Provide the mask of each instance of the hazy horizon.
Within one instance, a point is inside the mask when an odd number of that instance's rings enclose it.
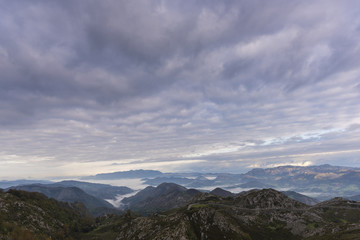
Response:
[[[350,0],[289,1],[285,0],[263,1],[114,1],[78,1],[29,1],[0,1],[0,179],[36,178],[41,179],[65,176],[80,176],[136,169],[152,169],[164,172],[244,172],[257,167],[265,168],[286,165],[305,166],[327,164],[360,168],[360,1]]]
[[[108,184],[116,186],[127,186],[131,188],[140,189],[141,187],[148,186],[143,184],[144,179],[147,179],[142,177],[136,178],[125,178],[103,179],[94,179],[90,177],[100,174],[105,174],[119,172],[125,172],[142,170],[146,170],[153,171],[151,170],[159,171],[164,174],[201,174],[207,178],[211,180],[217,178],[209,175],[214,174],[245,174],[252,170],[260,168],[250,168],[251,169],[245,169],[234,171],[220,171],[216,172],[196,171],[174,171],[170,172],[162,171],[154,169],[132,169],[124,171],[99,172],[92,175],[82,174],[84,175],[69,175],[44,177],[28,176],[16,177],[0,178],[0,182],[23,180],[38,181],[36,180],[55,182],[66,181],[71,180],[85,182]],[[283,167],[313,167],[329,165],[330,164],[324,164],[320,165],[310,165],[306,166],[292,165],[281,165],[270,168]],[[330,165],[330,166],[347,168],[356,169],[360,169],[359,167],[346,166],[342,165]],[[191,179],[191,177],[187,177],[183,176],[185,178]],[[161,176],[164,177],[172,177],[170,176]],[[261,168],[262,169],[268,169],[266,168]]]

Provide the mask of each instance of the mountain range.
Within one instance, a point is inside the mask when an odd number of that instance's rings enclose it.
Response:
[[[263,189],[244,192],[236,196],[219,197],[208,193],[198,194],[188,203],[182,207],[150,216],[136,216],[132,212],[128,212],[121,216],[107,219],[94,230],[86,234],[87,239],[105,239],[104,236],[113,236],[107,239],[127,240],[138,239],[207,239],[211,240],[224,239],[245,239],[249,240],[276,239],[301,239],[316,240],[343,239],[358,239],[360,232],[360,203],[340,198],[336,198],[313,206],[309,206],[292,199],[282,193],[272,189]]]
[[[113,186],[105,184],[101,184],[77,181],[61,181],[61,182],[45,184],[33,184],[21,185],[10,187],[10,189],[14,189],[26,191],[31,192],[37,192],[42,193],[48,197],[53,198],[59,201],[72,203],[76,202],[80,202],[84,204],[92,215],[97,216],[110,213],[117,214],[123,213],[117,209],[107,201],[104,199],[111,199],[115,198],[120,195],[128,194],[135,191],[127,187],[117,186]]]
[[[137,170],[123,171],[108,173],[103,173],[97,174],[93,176],[88,176],[82,177],[82,179],[87,180],[106,180],[121,179],[126,178],[124,179],[140,178],[155,177],[160,176],[164,174],[159,171],[153,170],[144,170],[140,169],[142,170]]]
[[[163,183],[156,187],[150,186],[140,191],[135,195],[122,200],[122,210],[130,209],[132,211],[139,213],[143,215],[147,215],[153,213],[164,211],[183,206],[192,202],[195,197],[200,196],[234,197],[242,195],[247,192],[243,192],[236,194],[220,188],[217,188],[209,192],[202,192],[196,189],[188,189],[182,186],[172,183]],[[320,201],[292,191],[284,191],[282,193],[290,198],[308,205],[316,205]],[[258,191],[258,189],[254,189],[250,191]]]
[[[360,234],[360,208],[359,204],[360,196],[360,169],[327,165],[305,167],[290,166],[262,169],[254,169],[246,173],[239,174],[219,173],[164,173],[153,170],[138,170],[122,172],[104,173],[83,178],[101,181],[123,179],[141,179],[144,184],[151,185],[139,191],[127,187],[71,180],[56,182],[41,180],[0,181],[0,187],[6,190],[0,190],[0,239],[76,239],[182,239],[306,239],[310,240],[345,239],[357,239]],[[109,203],[115,200],[121,203],[119,209]]]
[[[208,189],[219,187],[232,191],[240,191],[255,188],[272,188],[284,191],[294,191],[300,193],[305,193],[322,201],[338,196],[347,197],[351,197],[360,194],[360,168],[355,168],[330,165],[326,164],[317,166],[282,166],[264,169],[260,168],[253,169],[245,173],[240,174],[220,173],[164,173],[152,170],[138,170],[108,173],[104,173],[83,178],[104,179],[113,179],[136,178],[141,179],[145,185],[156,186],[164,182],[175,183],[189,188]]]
[[[272,189],[254,189],[236,194],[221,188],[216,188],[209,192],[205,192],[194,189],[189,189],[173,183],[163,183],[156,187],[150,186],[140,191],[132,197],[124,198],[125,213],[118,215],[104,213],[95,219],[94,214],[90,215],[86,206],[87,200],[82,198],[86,192],[76,187],[33,185],[20,186],[31,190],[42,191],[64,202],[60,202],[48,198],[42,194],[10,189],[5,192],[0,191],[0,239],[100,239],[104,240],[137,239],[238,239],[302,239],[313,240],[344,239],[358,239],[360,232],[360,203],[342,198],[334,198],[317,204],[315,200],[298,193],[289,191],[282,192]],[[77,198],[81,201],[72,201]]]
[[[41,193],[48,197],[62,202],[66,202],[73,203],[80,202],[95,216],[102,215],[108,213],[112,213],[121,212],[113,208],[111,204],[104,200],[93,196],[88,194],[79,188],[75,187],[58,187],[56,186],[50,187],[38,184],[34,184],[32,185],[26,185],[14,187],[12,189],[20,190],[30,192],[36,192]]]

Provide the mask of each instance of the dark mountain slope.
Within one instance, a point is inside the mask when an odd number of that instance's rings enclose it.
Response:
[[[114,186],[106,184],[102,184],[86,182],[69,180],[67,181],[63,181],[51,184],[47,184],[47,186],[51,186],[70,187],[76,187],[81,189],[85,192],[91,195],[101,199],[113,199],[118,195],[122,195],[130,193],[135,191],[127,187],[121,186]]]
[[[74,204],[68,203],[62,203],[48,198],[42,194],[15,190],[10,190],[7,192],[0,192],[0,239],[32,239],[36,240],[49,239],[79,239],[81,232],[91,231],[91,227],[94,223],[93,219],[87,215],[85,207],[78,203]]]
[[[164,211],[173,208],[180,207],[188,203],[195,195],[200,193],[200,191],[193,189],[187,189],[179,185],[172,183],[163,183],[156,187],[148,187],[131,197],[123,199],[123,203],[130,209],[134,211],[146,214],[154,212]]]
[[[307,196],[296,192],[294,191],[282,191],[282,193],[291,198],[295,200],[303,203],[307,205],[312,206],[317,204],[321,201],[318,200]]]
[[[54,198],[56,200],[64,202],[71,202],[69,203],[79,202],[83,203],[89,210],[92,214],[97,215],[102,215],[103,211],[105,213],[111,212],[110,209],[113,209],[113,206],[109,203],[102,199],[99,199],[93,196],[86,193],[80,189],[75,187],[49,187],[45,185],[40,185],[34,184],[36,185],[27,185],[14,187],[14,189],[26,191],[31,192],[38,192],[43,194],[50,198]],[[113,212],[117,212],[114,209]]]

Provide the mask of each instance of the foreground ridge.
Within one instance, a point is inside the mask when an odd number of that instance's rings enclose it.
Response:
[[[120,216],[110,214],[95,218],[91,216],[83,204],[60,202],[48,198],[42,194],[11,189],[7,192],[0,191],[0,239],[40,239],[54,239],[119,240],[179,239],[186,240],[207,239],[211,240],[224,239],[256,240],[265,239],[304,239],[309,240],[348,239],[357,239],[360,234],[360,203],[342,198],[336,198],[310,206],[288,197],[283,193],[272,189],[252,190],[235,195],[231,195],[227,192],[218,189],[209,193],[204,193],[172,184],[165,183],[156,188],[149,188],[139,196],[151,198],[135,198],[141,206],[149,199],[149,206],[157,206],[162,196],[166,201],[173,202],[168,206],[177,207],[166,211],[148,212],[148,216],[140,215],[129,210]],[[192,195],[191,199],[183,198]]]
[[[360,203],[345,200],[340,202],[336,199],[313,206],[309,206],[291,199],[284,194],[273,189],[250,190],[234,197],[230,196],[222,197],[207,193],[199,194],[193,198],[192,202],[183,207],[147,217],[137,216],[130,212],[118,218],[114,217],[113,224],[108,223],[88,235],[92,239],[101,239],[101,231],[111,226],[116,235],[116,240],[129,239],[225,239],[301,239],[357,239],[360,233]]]

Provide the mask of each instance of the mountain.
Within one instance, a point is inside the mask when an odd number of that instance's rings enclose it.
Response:
[[[261,169],[254,169],[242,175],[242,179],[264,182],[273,186],[277,189],[285,188],[289,188],[294,191],[299,192],[308,192],[317,193],[319,200],[325,200],[337,196],[349,197],[360,192],[360,169],[356,168],[336,166],[326,164],[324,165],[303,167],[301,166],[282,166],[273,168]]]
[[[261,182],[256,180],[252,180],[245,183],[241,184],[240,184],[237,186],[234,187],[249,188],[269,188],[274,187],[274,186],[267,184]]]
[[[286,196],[286,195],[273,189],[265,189],[259,190],[255,189],[250,191],[244,192],[240,194],[234,199],[237,205],[243,208],[252,209],[256,208],[273,209],[285,209],[304,208],[306,205]]]
[[[303,203],[307,205],[312,206],[318,204],[320,201],[314,198],[309,197],[305,195],[292,191],[282,191],[282,193],[291,198],[295,200]]]
[[[154,170],[143,170],[142,169],[138,170],[122,171],[117,172],[107,173],[96,174],[95,176],[90,176],[84,177],[81,179],[88,180],[107,180],[122,179],[141,178],[152,178],[163,175],[162,174],[162,172]]]
[[[14,187],[11,189],[21,190],[31,192],[36,192],[41,193],[50,198],[54,198],[54,199],[59,201],[72,203],[76,202],[80,202],[84,204],[90,212],[94,215],[101,215],[104,213],[115,213],[117,212],[111,204],[104,200],[95,197],[86,193],[82,190],[76,187],[51,187],[38,184],[28,185]]]
[[[347,199],[355,201],[360,201],[360,195],[354,195],[356,196],[352,196]]]
[[[249,240],[275,239],[280,240],[290,239],[301,240],[359,239],[360,233],[360,203],[342,198],[336,198],[311,206],[299,202],[274,189],[250,190],[235,196],[220,197],[209,193],[201,193],[193,189],[188,189],[172,183],[165,183],[156,187],[151,187],[144,189],[137,199],[137,203],[141,203],[144,196],[150,202],[163,198],[162,204],[173,202],[187,194],[192,195],[191,199],[181,207],[149,216],[140,216],[128,211],[121,216],[111,215],[105,215],[95,219],[89,215],[84,205],[77,203],[59,202],[40,193],[22,191],[11,189],[6,192],[0,191],[0,239],[32,239],[43,240],[47,239],[82,240],[123,240],[171,239],[194,240],[240,239]],[[222,192],[221,189],[214,189],[214,192]]]
[[[19,179],[21,180],[5,181],[0,181],[0,188],[6,189],[7,188],[20,185],[35,184],[48,184],[53,183],[52,181],[42,180],[33,180]]]
[[[327,164],[316,166],[282,166],[271,168],[257,168],[241,174],[219,173],[164,173],[153,170],[138,170],[98,174],[94,176],[83,177],[83,179],[109,180],[127,178],[137,178],[142,180],[144,184],[156,186],[164,182],[169,182],[181,185],[188,188],[205,188],[221,186],[228,190],[241,188],[245,189],[254,188],[263,188],[286,189],[297,192],[307,192],[316,194],[317,198],[323,201],[337,196],[348,197],[359,194],[360,190],[360,168],[355,168],[339,166],[334,166]]]
[[[84,206],[78,203],[64,203],[49,199],[45,195],[38,193],[33,193],[15,190],[10,190],[7,192],[0,192],[0,239],[27,239],[32,240],[58,239],[71,240],[80,238],[81,233],[90,231],[95,222],[93,218],[88,215]]]
[[[189,179],[184,177],[155,177],[157,178],[149,179],[144,179],[144,184],[149,184],[147,185],[155,186],[160,185],[160,184],[165,182],[169,183],[173,183],[186,186],[194,181],[193,179]]]
[[[121,186],[114,186],[106,184],[102,184],[86,182],[78,181],[62,181],[56,183],[48,184],[45,186],[54,187],[58,187],[56,186],[65,187],[76,187],[81,189],[85,192],[95,197],[102,199],[112,199],[116,198],[117,195],[123,195],[128,194],[133,192],[135,191],[127,187]]]
[[[185,187],[172,183],[163,183],[156,187],[150,186],[142,190],[132,197],[125,198],[121,201],[127,208],[132,210],[143,214],[147,214],[166,210],[182,206],[189,202],[195,195],[200,193],[200,191],[193,189],[186,189]]]
[[[262,168],[253,169],[244,174],[216,173],[164,173],[153,170],[138,170],[98,174],[94,176],[84,177],[84,179],[89,179],[106,180],[128,178],[137,178],[142,180],[144,184],[156,186],[164,182],[169,182],[181,185],[188,188],[208,188],[220,186],[230,191],[239,191],[254,188],[263,188],[286,189],[297,192],[307,192],[315,194],[319,200],[326,200],[337,196],[350,197],[359,194],[360,190],[360,168],[355,168],[330,165],[326,164],[317,166],[282,166],[262,169]]]
[[[129,240],[156,239],[181,239],[186,240],[207,239],[211,240],[224,239],[250,239],[254,240],[273,239],[281,240],[296,239],[318,240],[339,239],[357,239],[360,234],[360,203],[335,199],[311,207],[296,201],[273,189],[265,189],[245,192],[238,196],[223,198],[208,194],[197,196],[194,201],[183,207],[149,217],[139,217],[128,212],[124,215],[107,221],[104,225],[100,225],[96,230],[86,234],[88,239],[103,239],[104,234],[112,233],[115,239],[120,240],[125,239]]]
[[[216,188],[209,193],[216,196],[224,197],[227,197],[231,196],[231,197],[235,196],[235,194],[223,189],[219,188]]]
[[[235,197],[235,194],[220,188],[216,188],[207,194],[205,194],[195,189],[188,189],[179,185],[171,183],[164,183],[156,187],[149,186],[132,197],[122,199],[122,203],[126,206],[126,208],[143,214],[147,214],[155,212],[163,211],[183,206],[191,202],[195,199],[199,199],[213,195],[224,198],[229,197]],[[290,198],[286,197],[286,199],[294,199],[305,204],[309,205],[313,205],[319,202],[319,201],[298,193],[291,191],[283,193],[284,196],[290,195]],[[251,193],[255,193],[259,196],[262,190],[254,190],[240,193],[238,196],[246,196]],[[262,198],[267,199],[271,198],[271,195],[267,195]],[[243,207],[249,208],[249,204]],[[279,200],[280,203],[285,201]],[[267,190],[268,193],[272,191]],[[255,204],[259,204],[257,201]]]

